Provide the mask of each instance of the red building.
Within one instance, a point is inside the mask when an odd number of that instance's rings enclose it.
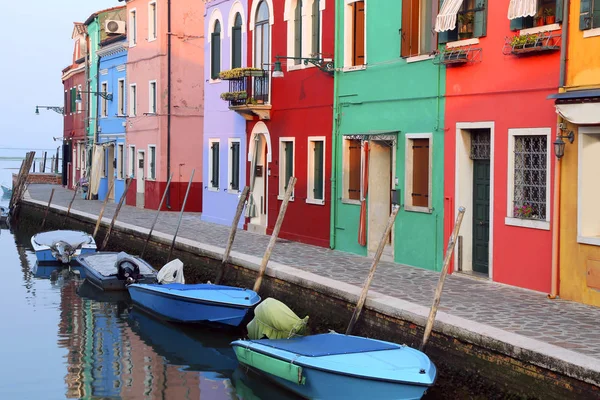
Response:
[[[62,70],[62,80],[64,87],[64,121],[63,144],[63,184],[71,189],[75,186],[82,174],[86,169],[86,134],[87,96],[83,95],[81,103],[76,103],[77,92],[87,90],[85,67],[87,52],[86,26],[81,23],[74,23],[72,38],[74,42],[74,49],[71,65]]]
[[[557,91],[559,79],[561,40],[560,18],[562,1],[543,0],[535,10],[522,9],[529,15],[522,17],[509,9],[510,0],[486,1],[464,0],[458,13],[457,28],[440,34],[441,40],[447,44],[439,59],[446,65],[445,163],[446,241],[451,231],[458,206],[465,206],[467,211],[461,228],[458,256],[454,257],[454,269],[487,278],[493,281],[540,291],[550,291],[552,254],[553,171],[555,160],[552,149],[557,120],[553,105],[546,96]],[[509,20],[506,12],[514,18]]]
[[[251,0],[248,4],[248,65],[265,71],[262,77],[248,77],[246,89],[248,95],[245,104],[231,103],[231,109],[241,113],[247,120],[248,157],[247,180],[251,189],[251,196],[246,216],[247,230],[269,235],[274,228],[290,176],[295,176],[297,180],[280,233],[281,237],[296,241],[325,247],[329,246],[330,208],[331,135],[332,131],[333,80],[330,61],[334,51],[334,2],[321,0]]]

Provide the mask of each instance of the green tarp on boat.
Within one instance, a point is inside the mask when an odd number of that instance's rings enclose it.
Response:
[[[254,312],[255,316],[247,326],[248,336],[251,340],[264,339],[262,338],[275,339],[286,339],[294,336],[306,334],[307,324],[309,317],[307,316],[302,320],[288,307],[284,303],[272,298],[267,298],[255,308]]]

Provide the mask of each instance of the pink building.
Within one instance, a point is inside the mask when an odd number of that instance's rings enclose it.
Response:
[[[194,169],[194,178],[186,206],[186,211],[202,211],[202,165],[204,56],[203,46],[204,2],[187,0],[168,1],[128,0],[127,5],[127,33],[128,39],[127,88],[128,92],[126,130],[128,176],[134,179],[128,192],[127,203],[143,208],[157,209],[168,179],[172,175],[169,195],[162,209],[176,211],[181,209],[189,179]]]

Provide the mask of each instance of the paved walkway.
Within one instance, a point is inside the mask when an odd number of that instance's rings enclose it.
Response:
[[[489,282],[454,274],[448,277],[446,281],[440,309],[452,315],[518,334],[593,357],[600,360],[600,308],[593,307],[567,301],[547,299],[546,294]],[[361,287],[370,269],[370,258],[288,241],[280,240],[270,259],[285,265]],[[430,308],[439,273],[381,261],[371,287],[378,292]],[[215,246],[224,247],[229,234],[229,227],[200,221],[199,213],[185,213],[178,236]],[[234,251],[262,258],[270,237],[238,230],[233,247]],[[29,194],[33,199],[47,202],[52,187],[56,188],[53,204],[67,207],[73,192],[60,187],[48,185],[29,185]],[[124,206],[119,215],[118,221],[150,229],[155,215],[153,211]],[[174,235],[179,213],[161,213],[155,231]],[[98,215],[103,204],[99,201],[82,200],[78,198],[73,205],[73,209]],[[108,204],[104,217],[112,218],[116,205]]]

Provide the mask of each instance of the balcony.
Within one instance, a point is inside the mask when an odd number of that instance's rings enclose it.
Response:
[[[506,38],[503,50],[503,55],[527,56],[531,55],[556,51],[560,49],[561,42],[561,37],[560,33],[544,32],[540,32],[542,33],[519,35]]]
[[[256,68],[237,68],[232,70],[222,71],[219,75],[220,79],[229,81],[229,91],[221,94],[221,99],[229,102],[229,109],[241,114],[246,120],[253,120],[255,116],[262,120],[269,120],[271,107],[269,103],[269,71]]]

